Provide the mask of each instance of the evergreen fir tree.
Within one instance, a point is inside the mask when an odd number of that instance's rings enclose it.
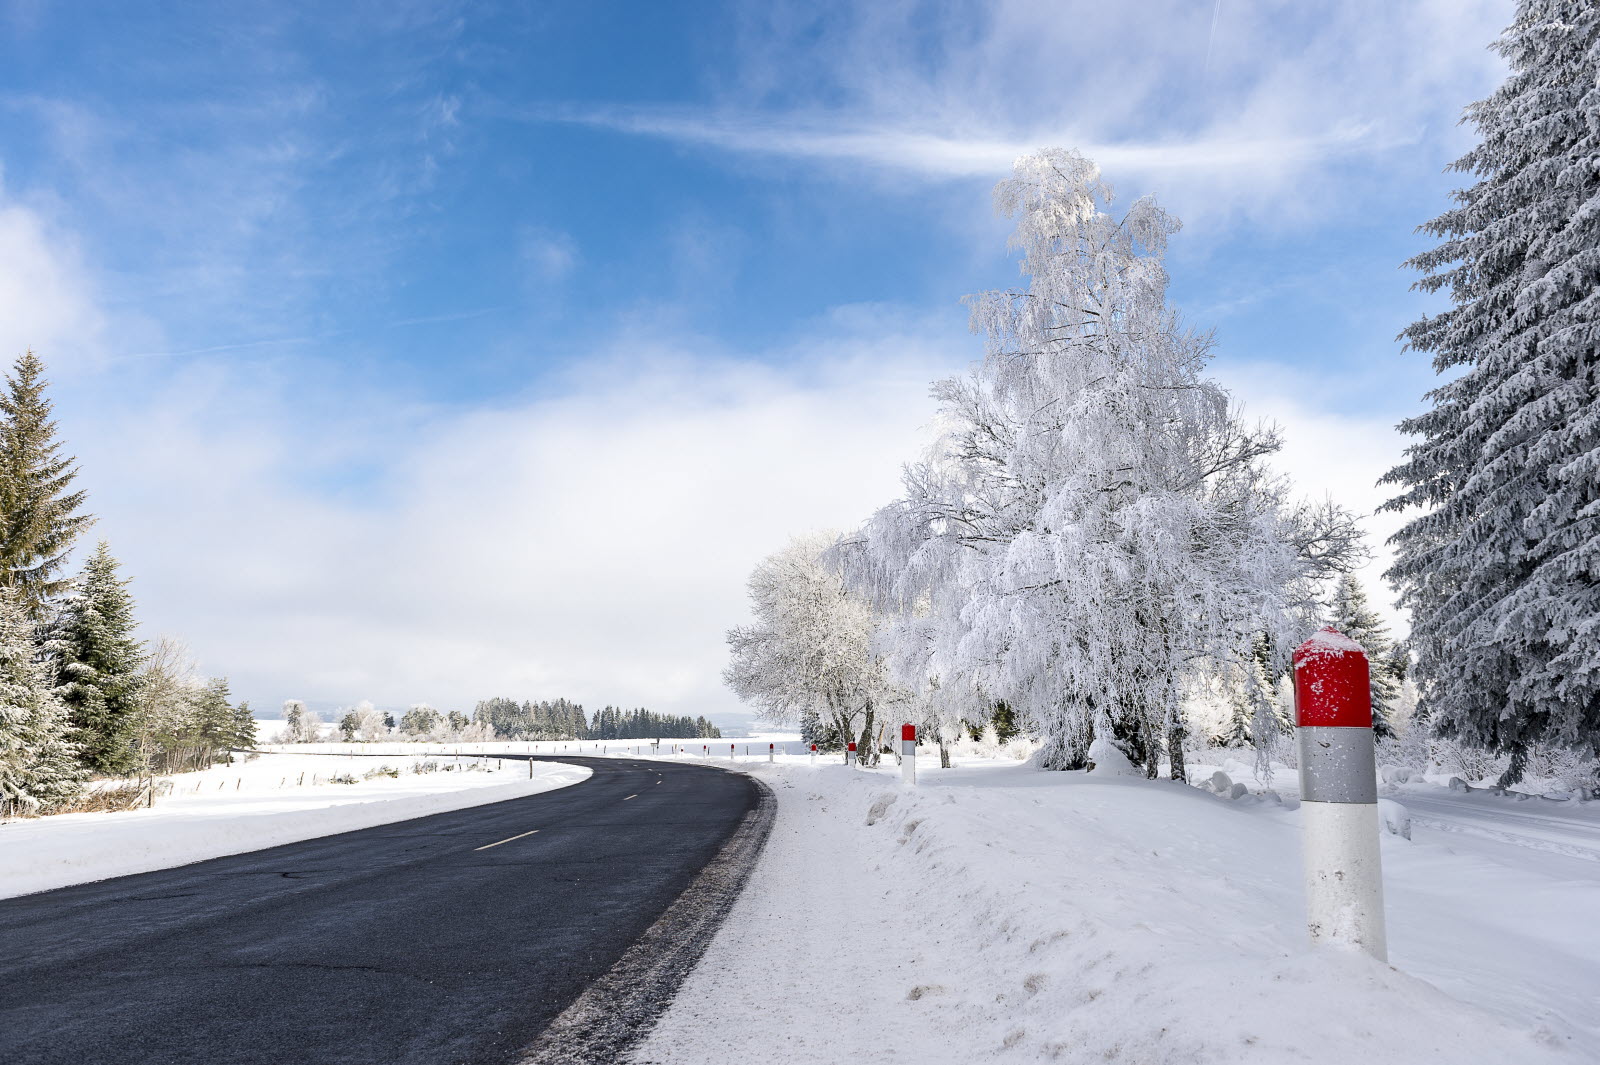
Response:
[[[995,703],[991,713],[990,722],[994,728],[997,739],[1002,743],[1006,743],[1021,733],[1021,729],[1017,722],[1015,713],[1011,706],[1005,701],[1000,701]]]
[[[69,489],[77,474],[72,457],[62,456],[51,416],[52,404],[44,397],[43,363],[30,351],[17,360],[0,399],[0,586],[13,588],[30,618],[40,618],[48,601],[63,591],[69,582],[60,573],[70,548],[92,517],[80,512],[85,493]]]
[[[1392,722],[1400,685],[1392,669],[1393,644],[1388,635],[1387,625],[1371,606],[1364,588],[1354,575],[1344,574],[1336,582],[1330,606],[1330,625],[1361,645],[1368,658],[1372,703],[1373,727],[1379,739],[1393,738],[1396,734]]]
[[[195,696],[193,727],[196,745],[201,751],[200,764],[204,765],[221,760],[232,760],[228,750],[240,739],[240,725],[236,710],[232,705],[227,678],[211,678]]]
[[[103,540],[85,564],[83,573],[63,609],[53,643],[57,683],[84,767],[93,773],[122,776],[132,772],[137,763],[132,743],[146,658],[141,643],[134,638],[133,601],[125,580],[117,575],[118,565]]]
[[[1436,370],[1457,376],[1429,394],[1433,407],[1400,427],[1420,438],[1386,480],[1403,488],[1388,509],[1423,508],[1394,538],[1399,553],[1389,575],[1412,614],[1411,644],[1425,712],[1442,734],[1512,753],[1503,784],[1520,779],[1529,746],[1545,741],[1600,750],[1600,522],[1600,361],[1596,361],[1596,292],[1600,287],[1600,167],[1600,6],[1568,0],[1520,0],[1513,23],[1496,44],[1512,72],[1496,93],[1466,111],[1482,142],[1453,165],[1478,180],[1455,195],[1457,205],[1422,227],[1442,243],[1409,263],[1423,272],[1419,288],[1450,293],[1453,307],[1412,324],[1403,334],[1411,348],[1432,353]]]
[[[16,593],[0,587],[0,809],[30,813],[46,812],[78,795],[84,775],[78,765],[76,747],[69,741],[65,712],[40,661],[34,627]]]
[[[256,746],[258,739],[258,725],[249,706],[248,700],[240,703],[233,712],[230,745],[235,748],[251,749]]]

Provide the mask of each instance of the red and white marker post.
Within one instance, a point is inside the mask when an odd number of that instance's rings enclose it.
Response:
[[[1386,939],[1382,892],[1374,737],[1368,659],[1360,645],[1332,628],[1322,628],[1296,650],[1293,656],[1308,925],[1313,942],[1332,942],[1357,947],[1386,962]]]
[[[730,761],[734,760],[736,751],[736,744],[730,744]]]
[[[916,728],[914,724],[904,723],[901,730],[901,781],[904,786],[911,787],[916,786]]]
[[[775,743],[769,743],[769,764],[775,761]]]
[[[817,751],[817,744],[813,743],[810,746],[810,764],[814,767],[816,761]]]
[[[852,741],[847,744],[846,759],[846,765],[851,766],[855,765],[857,761],[857,744]]]

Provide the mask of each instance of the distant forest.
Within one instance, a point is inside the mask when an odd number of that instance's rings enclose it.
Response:
[[[544,740],[605,740],[671,738],[721,738],[721,732],[703,717],[670,716],[639,708],[630,710],[609,706],[597,711],[591,720],[581,705],[563,699],[535,702],[498,697],[478,702],[473,717],[475,721],[489,724],[499,736],[511,739]]]

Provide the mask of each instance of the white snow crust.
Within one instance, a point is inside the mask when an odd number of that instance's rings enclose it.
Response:
[[[1529,1065],[1600,1061],[1600,921],[1600,864],[1584,858],[1417,826],[1413,838],[1382,836],[1391,965],[1335,947],[1311,948],[1305,925],[1297,803],[1230,786],[1231,799],[1177,783],[1094,773],[1045,773],[1020,764],[923,769],[916,790],[897,786],[892,765],[860,772],[793,758],[785,764],[747,766],[769,782],[778,797],[778,819],[767,851],[732,914],[672,1006],[632,1059],[654,1065],[771,1061],[794,1065],[863,1061],[932,1065],[988,1061],[1250,1065],[1503,1061]],[[1589,829],[1600,829],[1592,813],[1571,811]]]

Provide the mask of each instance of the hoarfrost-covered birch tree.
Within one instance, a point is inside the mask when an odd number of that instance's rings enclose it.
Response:
[[[1518,781],[1531,751],[1544,742],[1600,754],[1600,291],[1600,7],[1570,0],[1523,0],[1496,48],[1510,63],[1510,77],[1494,94],[1466,111],[1482,142],[1453,165],[1478,180],[1455,194],[1457,205],[1421,227],[1441,243],[1408,263],[1423,272],[1418,288],[1449,293],[1453,306],[1413,323],[1403,334],[1410,348],[1433,354],[1433,366],[1453,378],[1431,393],[1432,408],[1400,426],[1418,438],[1386,480],[1402,489],[1388,508],[1423,511],[1396,534],[1397,560],[1388,574],[1413,618],[1410,640],[1421,697],[1420,712],[1445,736],[1510,754],[1502,785]]]
[[[839,575],[819,560],[837,538],[832,535],[801,536],[758,565],[747,582],[756,624],[731,629],[727,637],[732,659],[724,674],[725,682],[742,698],[757,706],[766,718],[776,723],[796,725],[813,712],[846,739],[857,741],[864,761],[876,761],[876,735],[882,713],[905,696],[889,682],[884,664],[873,648],[876,618],[867,600],[848,591]]]
[[[1165,247],[1180,224],[1148,197],[1135,201],[1119,219],[1106,212],[1112,197],[1094,165],[1074,151],[1050,150],[1020,160],[994,193],[998,210],[1019,220],[1011,244],[1020,251],[1027,288],[987,293],[972,300],[972,326],[987,338],[985,360],[968,376],[935,384],[942,429],[927,458],[904,472],[904,498],[882,509],[832,554],[851,587],[888,616],[879,641],[900,679],[923,693],[936,684],[945,697],[1011,704],[1042,742],[1042,764],[1052,769],[1083,766],[1094,732],[1105,731],[1152,776],[1165,749],[1175,777],[1184,775],[1181,690],[1198,671],[1254,673],[1253,643],[1264,635],[1280,658],[1311,623],[1319,577],[1345,567],[1361,549],[1354,521],[1337,507],[1296,505],[1263,460],[1280,446],[1275,429],[1245,425],[1220,385],[1203,376],[1212,338],[1185,326],[1166,300]]]

